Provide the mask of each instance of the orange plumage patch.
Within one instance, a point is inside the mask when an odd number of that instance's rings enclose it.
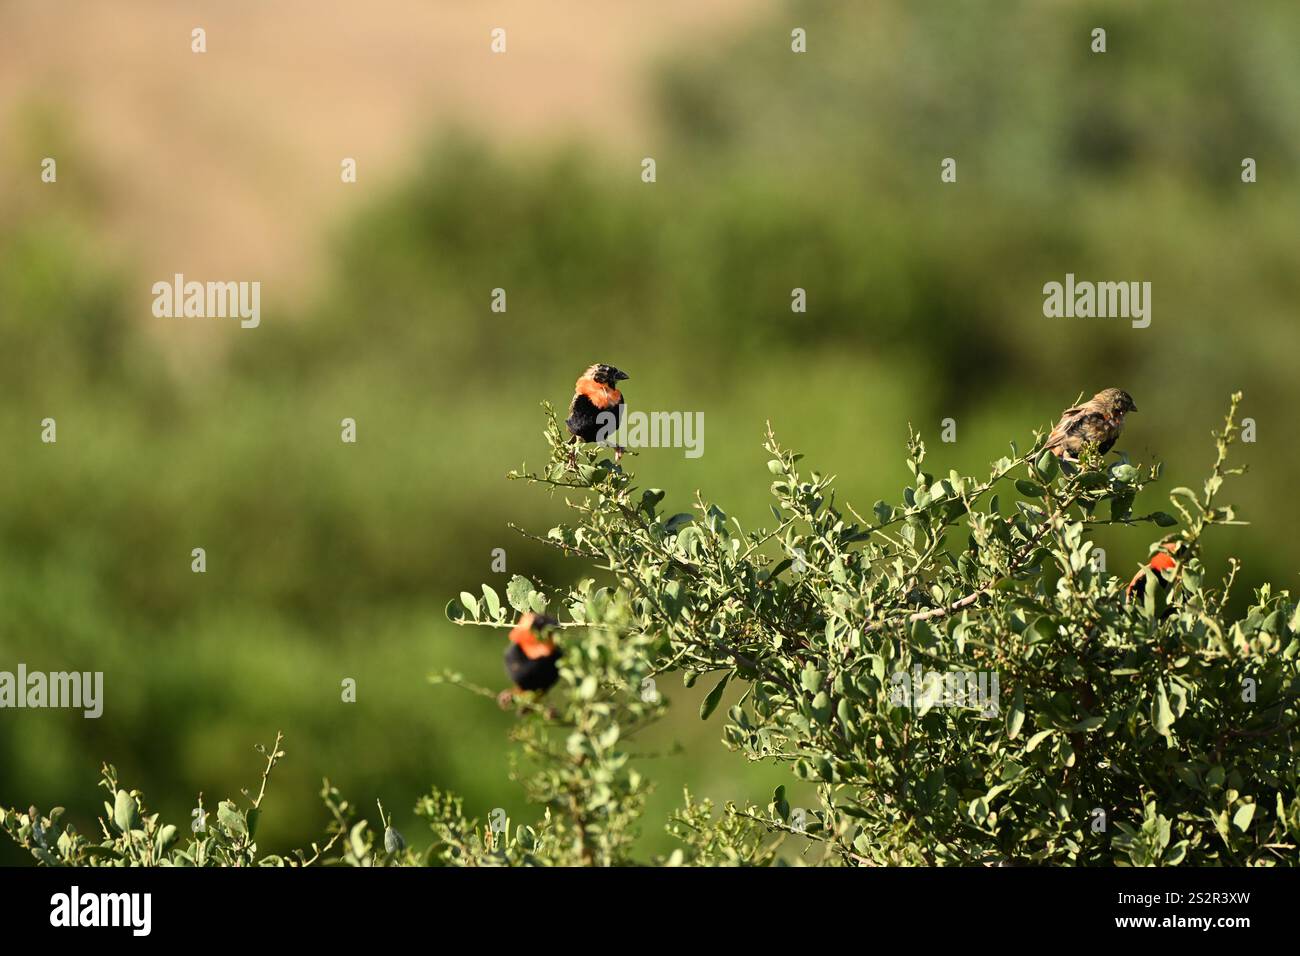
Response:
[[[518,623],[512,630],[509,636],[511,641],[520,647],[525,656],[533,660],[539,659],[551,656],[556,651],[553,641],[541,639],[534,629],[534,625],[536,617],[531,611],[523,615]]]
[[[1162,571],[1169,570],[1175,567],[1176,562],[1170,554],[1166,552],[1162,552],[1152,557],[1149,566],[1155,571]]]
[[[576,393],[585,396],[597,409],[606,409],[615,407],[623,400],[619,390],[595,381],[594,379],[584,377],[577,380],[575,387]]]
[[[1172,569],[1176,566],[1176,562],[1171,553],[1177,548],[1177,543],[1170,542],[1160,546],[1162,550],[1152,556],[1147,565],[1156,573]],[[1141,585],[1144,579],[1145,569],[1140,569],[1131,580],[1126,589],[1126,598],[1131,598],[1135,589],[1141,591]]]

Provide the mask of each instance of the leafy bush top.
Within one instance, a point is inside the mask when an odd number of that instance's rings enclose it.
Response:
[[[1134,511],[1137,498],[1161,470],[1088,454],[1076,469],[1037,449],[1000,458],[986,478],[925,472],[926,448],[918,436],[908,440],[909,483],[897,504],[877,501],[869,518],[836,503],[831,477],[799,470],[799,458],[767,435],[774,526],[754,532],[698,496],[694,514],[664,514],[662,490],[638,488],[622,466],[588,448],[571,467],[566,436],[549,408],[545,434],[552,453],[542,470],[511,475],[564,494],[576,517],[538,539],[594,565],[600,575],[559,590],[515,576],[504,600],[488,586],[447,606],[457,623],[505,628],[525,609],[560,615],[561,683],[548,699],[518,702],[522,779],[544,816],[530,827],[468,819],[459,800],[436,789],[416,806],[435,834],[428,850],[412,851],[379,810],[384,840],[326,783],[331,841],[310,855],[257,857],[253,840],[261,793],[246,813],[221,803],[215,832],[176,849],[134,796],[105,781],[117,797],[99,845],[32,811],[6,813],[4,828],[44,862],[282,863],[286,862],[617,865],[630,863],[648,782],[631,760],[628,740],[668,706],[657,685],[669,671],[713,682],[699,716],[710,718],[730,683],[744,685],[743,697],[726,713],[722,741],[750,759],[780,762],[817,787],[818,808],[794,813],[780,787],[766,807],[687,801],[668,826],[684,845],[666,863],[766,864],[780,861],[780,841],[800,836],[806,860],[831,864],[1295,864],[1300,813],[1294,741],[1300,615],[1288,593],[1260,588],[1244,617],[1232,620],[1226,606],[1237,564],[1213,586],[1199,557],[1202,538],[1211,526],[1242,524],[1219,498],[1237,428],[1234,395],[1211,473],[1200,491],[1178,486],[1168,495],[1174,514]],[[1090,531],[1113,523],[1171,529],[1154,547],[1176,546],[1173,569],[1147,573],[1138,599],[1096,561]],[[436,679],[491,698],[492,692],[447,673]]]

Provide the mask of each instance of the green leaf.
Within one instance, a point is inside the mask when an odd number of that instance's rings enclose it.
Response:
[[[1045,489],[1040,485],[1025,479],[1016,479],[1015,486],[1020,493],[1028,497],[1032,497],[1036,498],[1045,496]]]
[[[1056,731],[1049,729],[1034,734],[1028,741],[1025,748],[1025,753],[1033,752],[1043,740],[1052,735]]]
[[[810,662],[801,673],[800,678],[801,688],[808,693],[814,693],[820,690],[825,679],[824,673],[818,669]]]
[[[670,517],[664,524],[664,530],[666,534],[676,534],[680,529],[693,522],[693,516],[688,513],[678,513]]]
[[[662,501],[666,493],[661,489],[651,488],[643,491],[640,505],[640,509],[650,515],[653,515],[655,507]]]
[[[521,615],[529,610],[529,598],[535,589],[532,582],[524,576],[516,574],[511,579],[506,589],[506,597],[509,604]]]
[[[1161,511],[1151,513],[1150,518],[1160,527],[1170,527],[1175,526],[1178,522],[1176,518],[1169,514]]]
[[[386,852],[390,854],[395,854],[401,852],[405,847],[405,841],[402,835],[394,828],[390,826],[385,828],[384,843]]]
[[[1007,714],[1006,721],[1007,734],[1009,739],[1017,739],[1025,719],[1023,689],[1018,687],[1013,697],[1012,704]]]
[[[479,608],[477,599],[467,591],[462,591],[460,594],[460,599],[467,611],[474,620],[479,620]]]
[[[811,707],[813,715],[820,723],[825,724],[829,722],[831,710],[830,705],[830,696],[824,691],[819,691],[813,701]]]
[[[1168,737],[1175,719],[1172,709],[1170,708],[1163,681],[1158,679],[1156,694],[1152,704],[1151,719],[1156,731],[1163,736]]]
[[[1035,463],[1035,470],[1044,482],[1049,483],[1055,478],[1059,471],[1059,459],[1049,450],[1044,450]]]
[[[784,473],[785,467],[783,462],[778,459],[772,459],[767,462],[767,467],[770,473],[774,475],[780,475]]]
[[[218,806],[218,820],[229,832],[239,835],[245,835],[248,831],[243,815],[237,809],[234,804],[228,801],[222,801]]]
[[[1122,463],[1114,466],[1111,470],[1111,474],[1114,479],[1122,483],[1131,483],[1139,474],[1138,469],[1133,465],[1126,463]]]
[[[117,829],[124,834],[139,827],[139,821],[138,808],[135,800],[127,791],[119,789],[116,793],[113,815],[113,822]]]
[[[490,619],[495,619],[501,614],[501,605],[499,597],[494,589],[485,584],[481,586]]]
[[[1039,615],[1024,633],[1027,644],[1034,644],[1056,637],[1058,630],[1057,625],[1049,615]]]
[[[250,840],[255,837],[258,823],[260,819],[260,808],[255,807],[248,809],[246,817],[248,835]]]
[[[1244,833],[1250,826],[1256,809],[1256,804],[1252,803],[1248,803],[1240,806],[1232,818],[1233,825]]]
[[[784,785],[778,785],[773,794],[773,809],[778,817],[783,821],[788,821],[790,814],[790,807],[787,801],[785,791]]]
[[[701,704],[699,713],[701,720],[707,720],[715,710],[720,702],[731,675],[728,672],[706,696]]]
[[[178,828],[174,825],[168,824],[160,828],[156,837],[156,846],[160,854],[166,852],[176,841],[178,833]]]
[[[366,820],[359,820],[352,828],[349,834],[349,843],[352,854],[359,860],[366,858],[368,854],[367,844],[364,836],[367,825]]]

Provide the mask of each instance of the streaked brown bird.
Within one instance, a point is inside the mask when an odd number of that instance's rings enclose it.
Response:
[[[1089,400],[1077,406],[1066,409],[1043,446],[1061,459],[1076,462],[1084,444],[1094,443],[1101,454],[1108,452],[1121,434],[1126,414],[1138,411],[1129,393],[1117,388],[1108,388],[1099,392]]]
[[[571,442],[607,440],[616,433],[622,422],[626,405],[616,383],[630,378],[626,373],[610,365],[597,363],[588,367],[577,381],[566,424],[572,437]],[[576,451],[570,451],[571,464],[576,465]],[[621,457],[622,449],[615,446],[616,458]]]
[[[513,689],[504,691],[498,699],[504,708],[518,693],[534,691],[544,693],[559,680],[557,662],[563,653],[555,644],[549,632],[559,624],[554,618],[526,611],[509,634],[510,643],[504,657],[506,672],[515,685]]]

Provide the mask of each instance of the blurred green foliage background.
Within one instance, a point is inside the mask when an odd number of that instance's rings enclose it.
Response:
[[[254,783],[260,762],[251,745],[285,730],[288,749],[261,825],[266,846],[302,844],[324,826],[315,794],[324,775],[365,808],[378,796],[417,843],[410,805],[431,782],[461,792],[472,809],[531,817],[508,773],[507,714],[424,679],[444,666],[501,687],[502,635],[447,625],[441,608],[455,593],[522,573],[562,583],[585,571],[507,530],[509,520],[544,534],[563,507],[502,475],[542,455],[540,400],[565,405],[578,372],[595,360],[628,369],[631,408],[705,411],[705,456],[650,448],[626,463],[686,511],[696,489],[753,525],[768,519],[761,433],[766,419],[861,508],[898,497],[909,421],[929,439],[932,465],[980,471],[1014,439],[1024,443],[1080,394],[1121,385],[1139,404],[1120,447],[1136,461],[1166,460],[1166,486],[1199,483],[1213,457],[1208,433],[1238,388],[1259,435],[1242,453],[1252,472],[1229,489],[1252,526],[1217,541],[1211,564],[1243,558],[1242,591],[1268,579],[1289,588],[1296,570],[1294,475],[1298,378],[1296,211],[1300,206],[1300,9],[1294,3],[897,3],[793,5],[722,43],[683,47],[655,68],[662,124],[649,143],[511,150],[485,144],[470,130],[436,130],[410,178],[345,223],[333,241],[329,277],[305,303],[264,290],[262,327],[244,332],[232,320],[210,364],[178,371],[155,334],[146,283],[127,282],[122,251],[88,237],[82,218],[108,185],[0,194],[0,501],[0,669],[103,670],[107,705],[99,721],[64,711],[0,711],[0,804],[66,805],[85,829],[100,806],[93,784],[103,759],[174,819]],[[782,771],[741,764],[695,716],[698,692],[665,680],[675,716],[644,749],[672,753],[645,761],[660,786],[643,834],[647,854],[668,849],[660,824],[686,784],[705,797],[765,802]],[[1138,331],[1122,320],[1043,318],[1041,286],[1070,272],[1082,279],[1152,282],[1153,324]],[[1105,539],[1111,571],[1127,576],[1147,552],[1148,530]],[[789,52],[791,26],[808,30],[808,54]],[[1090,53],[1089,31],[1106,26],[1109,52]],[[39,443],[39,422],[57,418],[58,444]],[[341,418],[358,420],[358,444],[339,442]],[[658,183],[640,182],[641,155],[657,159]],[[207,574],[190,573],[190,548],[207,549]],[[490,289],[507,288],[508,313],[489,311]],[[808,314],[790,312],[791,288],[807,289]],[[939,183],[942,158],[958,160],[958,182]],[[358,703],[340,703],[342,678],[358,680]],[[957,420],[957,443],[937,441],[944,417]],[[1245,156],[1258,161],[1259,183],[1240,182]],[[490,571],[495,547],[507,549],[507,574]]]

